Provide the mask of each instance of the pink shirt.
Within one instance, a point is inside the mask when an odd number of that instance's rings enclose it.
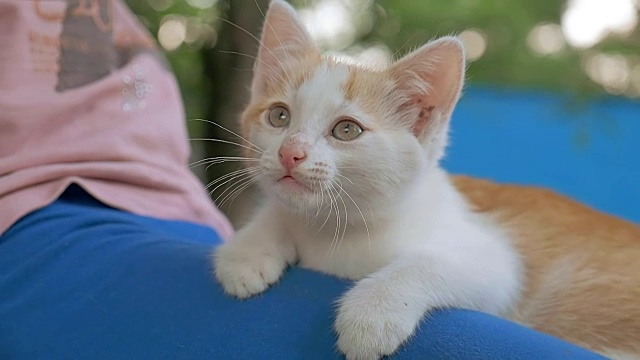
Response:
[[[201,184],[187,166],[190,151],[180,95],[175,80],[151,38],[119,0],[77,1],[53,0],[0,0],[0,235],[23,216],[54,201],[70,183],[76,183],[104,203],[136,214],[208,224],[226,238],[232,233],[232,228],[223,214],[215,207]]]

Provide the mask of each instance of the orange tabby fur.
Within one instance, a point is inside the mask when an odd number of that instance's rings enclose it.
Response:
[[[488,181],[461,176],[452,176],[454,184],[466,197],[477,212],[489,214],[510,231],[517,247],[525,262],[527,270],[526,288],[518,307],[510,317],[514,321],[602,353],[614,348],[632,354],[640,353],[640,260],[640,226],[597,211],[551,191],[540,188],[497,184]]]

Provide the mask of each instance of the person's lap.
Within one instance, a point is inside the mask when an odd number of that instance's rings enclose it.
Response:
[[[0,359],[201,359],[205,358],[282,359],[324,359],[340,357],[335,350],[335,336],[331,328],[335,301],[349,286],[349,282],[297,268],[289,270],[282,281],[264,294],[243,302],[224,295],[211,274],[210,251],[221,240],[212,229],[195,224],[142,217],[106,207],[93,199],[74,185],[55,203],[22,219],[0,238]],[[499,358],[588,358],[594,355],[556,339],[490,316],[470,311],[449,310],[435,312],[421,326],[416,337],[398,353],[398,358],[494,359]]]

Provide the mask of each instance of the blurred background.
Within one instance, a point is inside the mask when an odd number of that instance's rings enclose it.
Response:
[[[533,183],[553,187],[594,205],[639,221],[640,211],[620,208],[622,201],[630,199],[630,192],[640,203],[640,184],[629,176],[640,179],[640,165],[628,166],[640,151],[634,135],[640,135],[640,29],[638,25],[640,0],[552,0],[522,1],[496,0],[292,0],[309,32],[322,49],[361,61],[385,63],[438,36],[458,33],[465,42],[469,62],[468,87],[454,118],[454,147],[445,165],[453,170],[507,181]],[[165,50],[181,86],[188,119],[207,119],[235,130],[238,113],[246,103],[252,65],[267,0],[128,0],[129,5]],[[195,161],[204,157],[236,154],[238,149],[216,142],[192,141]],[[237,140],[219,128],[200,121],[188,121],[191,137]],[[232,163],[194,169],[206,183],[234,170],[238,164]],[[223,208],[237,225],[243,219],[226,203]],[[629,188],[624,193],[608,191],[612,183]],[[516,153],[521,149],[520,156],[505,158],[505,153]],[[633,168],[622,173],[613,165]],[[545,170],[545,159],[557,159]]]

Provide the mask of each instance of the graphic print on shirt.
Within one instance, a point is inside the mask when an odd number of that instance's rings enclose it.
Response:
[[[116,63],[116,52],[113,43],[113,22],[111,4],[109,0],[76,0],[68,2],[62,26],[58,79],[56,90],[61,92],[88,84],[109,74]],[[66,44],[71,46],[62,46]]]
[[[33,71],[54,72],[58,75],[55,91],[62,92],[80,87],[101,79],[126,64],[136,55],[142,52],[150,53],[168,70],[168,65],[163,55],[157,50],[153,39],[137,29],[125,28],[114,26],[118,15],[111,0],[67,0],[64,12],[53,7],[59,1],[33,0],[34,11],[42,21],[62,23],[62,30],[59,37],[36,31],[30,31],[30,39],[33,58]]]

